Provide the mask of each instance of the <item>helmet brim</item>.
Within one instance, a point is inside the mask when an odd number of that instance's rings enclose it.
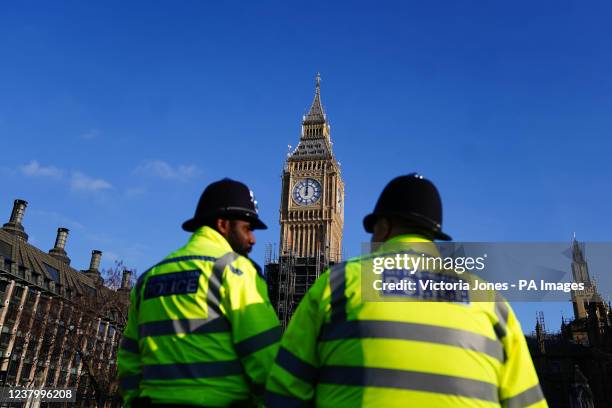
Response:
[[[181,228],[185,231],[190,232],[194,232],[200,227],[203,225],[203,221],[192,218],[183,223]]]
[[[186,221],[182,225],[182,229],[188,232],[195,232],[199,228],[206,224],[211,218],[216,218],[237,219],[245,221],[250,222],[250,225],[253,230],[259,229],[260,230],[264,230],[268,228],[266,224],[261,221],[257,216],[250,213],[240,212],[226,212],[213,215],[207,217],[202,219],[192,218]]]
[[[447,234],[443,232],[438,228],[433,228],[424,224],[422,220],[401,214],[380,214],[372,213],[365,216],[363,220],[363,224],[365,231],[369,233],[373,233],[374,226],[377,220],[380,216],[391,215],[400,217],[408,220],[415,221],[415,227],[425,228],[433,233],[435,239],[443,241],[451,241],[452,237]]]

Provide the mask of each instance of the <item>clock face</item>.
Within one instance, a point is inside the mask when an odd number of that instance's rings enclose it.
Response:
[[[314,204],[320,199],[321,195],[321,185],[317,180],[308,178],[299,181],[294,187],[292,196],[294,201],[299,205],[305,206]]]

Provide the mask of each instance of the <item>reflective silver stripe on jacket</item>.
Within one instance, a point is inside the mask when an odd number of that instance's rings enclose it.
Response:
[[[519,408],[531,405],[544,399],[544,396],[541,389],[539,384],[538,384],[510,398],[506,399],[502,401],[502,406],[505,408]]]
[[[346,263],[341,263],[331,267],[329,278],[329,282],[331,293],[331,322],[338,322],[346,320],[346,278],[345,269]]]
[[[466,378],[404,370],[367,367],[344,366],[323,366],[320,371],[319,383],[328,384],[367,387],[384,387],[426,392],[472,398],[498,403],[498,389],[496,384]]]
[[[506,328],[509,311],[507,305],[504,300],[502,296],[497,292],[495,302],[495,312],[498,322],[494,325],[494,329],[496,334],[500,340],[506,336],[507,330]]]
[[[301,359],[291,352],[281,346],[276,359],[276,364],[277,364],[294,376],[310,384],[314,384],[317,377],[317,368]]]
[[[279,342],[282,334],[280,326],[277,326],[270,329],[250,337],[239,342],[234,345],[236,351],[239,357],[243,358],[264,348]]]
[[[225,317],[216,317],[212,318],[185,319],[171,320],[165,320],[143,323],[139,325],[139,337],[155,336],[184,334],[200,334],[224,332],[228,332],[230,329],[229,323]]]
[[[476,333],[460,329],[416,323],[376,320],[352,320],[343,322],[324,324],[319,341],[328,341],[341,339],[360,338],[401,339],[401,340],[418,341],[453,346],[486,354],[502,362],[504,358],[503,345],[498,341]]]
[[[239,375],[243,374],[243,367],[239,360],[232,360],[228,361],[222,361],[200,362],[177,364],[169,364],[147,365],[143,366],[143,380],[166,380],[185,379]]]
[[[207,303],[209,312],[208,316],[221,316],[222,314],[219,307],[220,303],[220,289],[222,285],[223,277],[223,273],[226,267],[232,263],[239,255],[233,252],[229,252],[216,260],[213,266],[212,271],[208,280]]]
[[[313,405],[312,401],[308,400],[303,400],[296,398],[292,396],[291,397],[279,394],[269,390],[266,390],[265,403],[265,407],[272,407],[295,408],[301,408],[312,407]]]

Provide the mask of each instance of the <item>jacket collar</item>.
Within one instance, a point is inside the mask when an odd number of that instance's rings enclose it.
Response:
[[[205,244],[208,245],[212,244],[221,248],[227,251],[233,251],[232,247],[224,237],[218,232],[214,229],[208,226],[203,226],[196,230],[192,235],[187,245],[194,246],[200,246]]]
[[[385,242],[379,247],[378,251],[385,252],[395,252],[414,251],[426,254],[432,256],[441,256],[434,242],[420,235],[414,234],[403,234],[391,238]]]
[[[420,235],[416,234],[405,234],[401,235],[395,236],[386,241],[385,243],[406,242],[432,242],[432,241]]]

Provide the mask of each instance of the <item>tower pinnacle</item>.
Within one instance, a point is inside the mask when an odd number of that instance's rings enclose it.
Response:
[[[315,94],[313,102],[308,113],[304,119],[304,124],[309,123],[324,123],[326,120],[326,116],[321,102],[320,91],[320,86],[321,78],[320,73],[317,73],[316,78],[315,77],[316,83]]]

